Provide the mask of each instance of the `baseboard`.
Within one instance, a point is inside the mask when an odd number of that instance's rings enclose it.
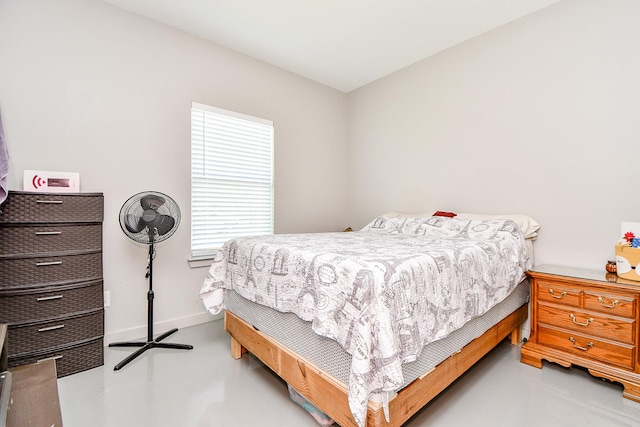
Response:
[[[156,336],[173,328],[182,328],[205,323],[222,318],[222,314],[214,316],[206,312],[154,323],[153,329]],[[139,340],[146,341],[147,331],[147,325],[140,326],[120,331],[109,332],[105,334],[104,341],[105,346],[113,342]]]

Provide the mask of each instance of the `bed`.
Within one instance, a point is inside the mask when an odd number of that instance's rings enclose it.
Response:
[[[532,261],[531,241],[535,236],[537,223],[528,217],[519,218],[459,216],[403,216],[388,214],[379,217],[358,232],[261,236],[231,240],[225,244],[214,260],[201,290],[201,297],[207,309],[215,314],[225,310],[225,327],[231,336],[231,353],[238,359],[244,351],[249,351],[285,380],[297,392],[341,426],[399,426],[507,336],[518,343],[520,326],[527,316],[528,286],[524,276]]]

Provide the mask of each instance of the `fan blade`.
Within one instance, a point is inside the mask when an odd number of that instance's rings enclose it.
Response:
[[[157,230],[159,235],[163,235],[170,231],[174,227],[175,223],[175,219],[171,216],[167,215],[158,215],[155,220],[147,224],[147,225],[151,231],[155,227]]]
[[[137,233],[141,231],[145,228],[145,224],[140,217],[133,215],[127,214],[126,216],[125,223],[124,223],[127,230],[132,233]]]
[[[141,198],[140,203],[144,210],[153,209],[151,210],[156,210],[160,207],[165,204],[165,199],[158,195],[150,194],[152,195],[147,195]]]

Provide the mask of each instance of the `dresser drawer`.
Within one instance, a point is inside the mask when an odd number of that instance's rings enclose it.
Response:
[[[0,259],[0,289],[15,288],[24,288],[84,281],[102,278],[102,252],[93,253],[59,256],[12,259]]]
[[[102,247],[102,224],[85,224],[75,225],[61,224],[59,225],[17,226],[12,225],[0,227],[0,257],[9,258],[17,258],[37,254],[50,254],[70,252],[100,251]]]
[[[102,337],[92,340],[75,343],[74,344],[18,357],[9,357],[9,366],[12,367],[36,362],[47,359],[54,359],[56,362],[56,369],[58,378],[86,370],[103,365],[104,350]]]
[[[539,304],[537,321],[542,324],[557,326],[557,327],[604,338],[634,344],[634,339],[635,323],[633,320],[608,316],[600,313],[591,313],[583,311],[566,309],[562,309],[544,304]]]
[[[26,353],[32,353],[42,349],[57,347],[76,342],[103,337],[103,311],[99,310],[87,314],[79,315],[36,323],[9,327],[8,341],[9,357]]]
[[[584,296],[584,305],[585,309],[592,310],[605,313],[623,317],[634,318],[636,314],[636,299],[622,296],[596,292],[585,291]]]
[[[538,339],[539,344],[557,348],[576,356],[589,359],[595,360],[609,365],[613,365],[627,369],[633,370],[635,366],[634,359],[634,346],[620,343],[616,343],[571,331],[542,326],[539,326]]]
[[[544,281],[538,281],[538,292],[537,297],[539,301],[545,301],[570,306],[577,307],[581,307],[581,301],[582,291],[578,289],[566,287],[558,284]]]
[[[15,192],[11,191],[2,207],[0,218],[0,223],[48,223],[71,222],[103,222],[103,195],[97,193],[65,194]]]
[[[53,318],[66,316],[74,314],[103,308],[103,285],[102,280],[93,281],[64,286],[44,288],[36,291],[32,290],[0,290],[0,323],[7,323],[13,325]]]

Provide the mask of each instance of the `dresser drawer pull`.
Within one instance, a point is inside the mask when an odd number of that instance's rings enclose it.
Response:
[[[58,325],[42,328],[38,329],[38,332],[43,332],[55,330],[64,328],[64,324],[60,325]]]
[[[589,326],[590,323],[594,322],[594,319],[592,318],[587,318],[586,323],[583,323],[576,321],[576,318],[574,314],[569,314],[569,316],[574,324],[581,326],[585,326],[585,327]]]
[[[37,360],[37,364],[38,363],[49,360],[55,360],[62,359],[63,357],[63,355],[56,355],[58,356],[54,356],[47,358]]]
[[[51,262],[46,262],[36,263],[36,267],[45,266],[60,265],[64,262],[60,261],[53,261]]]
[[[576,345],[576,342],[574,338],[573,337],[569,337],[569,341],[572,343],[574,348],[584,351],[587,351],[594,346],[593,342],[589,342],[586,347],[584,347]]]
[[[63,298],[63,295],[57,295],[53,296],[45,297],[40,297],[36,299],[37,302],[54,300]]]
[[[553,298],[560,299],[561,299],[568,294],[564,291],[559,295],[555,295],[553,289],[549,289],[549,292]]]
[[[600,304],[602,306],[606,308],[614,308],[619,305],[619,301],[618,300],[614,300],[610,305],[604,303],[604,299],[602,297],[598,297],[598,301]]]
[[[41,204],[61,204],[64,202],[60,200],[37,200],[36,203]]]
[[[38,236],[47,235],[59,235],[63,233],[60,231],[48,231],[46,232],[38,232],[34,233]]]

